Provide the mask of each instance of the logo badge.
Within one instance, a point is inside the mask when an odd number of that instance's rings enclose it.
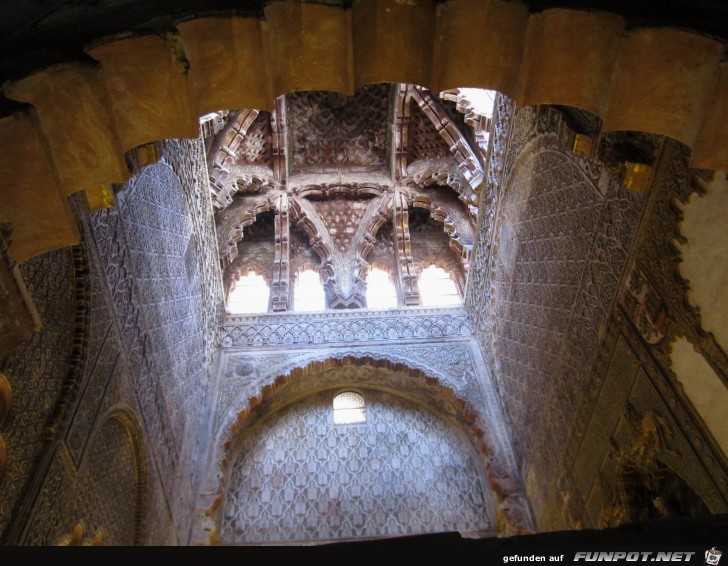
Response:
[[[705,552],[705,563],[711,566],[717,566],[720,560],[723,551],[718,550],[714,547]]]

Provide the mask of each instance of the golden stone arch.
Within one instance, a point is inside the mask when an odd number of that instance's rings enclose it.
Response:
[[[558,104],[582,108],[604,119],[604,131],[625,130],[646,131],[675,138],[693,148],[692,167],[728,170],[728,134],[722,126],[728,117],[728,68],[719,67],[726,45],[701,34],[670,28],[641,28],[627,32],[625,19],[612,13],[555,8],[529,15],[527,5],[499,0],[454,0],[437,6],[433,0],[406,3],[390,0],[358,2],[350,9],[296,1],[269,2],[265,8],[265,24],[255,17],[220,16],[189,19],[178,24],[179,44],[189,64],[188,70],[160,34],[98,41],[86,50],[100,65],[72,62],[47,68],[5,86],[7,97],[34,105],[36,111],[0,119],[0,169],[6,172],[0,205],[9,210],[14,233],[10,252],[18,262],[53,248],[77,243],[78,234],[64,196],[83,190],[94,204],[110,183],[124,182],[129,176],[122,154],[138,146],[166,138],[198,136],[198,116],[224,108],[272,109],[274,97],[301,90],[328,90],[351,95],[356,87],[377,82],[405,82],[430,88],[436,92],[465,86],[500,91],[521,105]],[[24,166],[28,153],[41,157],[32,169]],[[32,204],[44,201],[43,215]],[[498,53],[498,57],[483,57],[482,53]]]

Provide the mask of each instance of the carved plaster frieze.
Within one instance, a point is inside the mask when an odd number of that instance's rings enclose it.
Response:
[[[359,342],[422,339],[471,336],[472,331],[471,323],[465,310],[461,308],[412,307],[405,309],[372,310],[359,309],[355,312],[338,311],[298,314],[294,313],[241,316],[229,316],[223,325],[219,337],[219,345],[223,347],[254,346],[281,344],[321,344],[345,342]]]
[[[273,383],[278,376],[289,374],[293,369],[305,367],[313,363],[348,357],[360,358],[385,359],[395,364],[401,363],[409,367],[439,376],[443,383],[464,399],[469,399],[474,408],[484,403],[475,401],[481,398],[473,363],[467,344],[451,344],[445,345],[382,347],[371,349],[361,345],[354,348],[339,348],[334,352],[327,348],[322,350],[292,351],[285,355],[273,354],[243,355],[229,353],[223,373],[224,385],[219,398],[217,414],[223,416],[232,408],[245,406],[249,399],[260,393],[264,387]]]

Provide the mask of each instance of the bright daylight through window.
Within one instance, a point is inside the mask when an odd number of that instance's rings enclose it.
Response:
[[[270,292],[267,284],[262,276],[253,271],[237,280],[234,288],[230,292],[228,296],[227,307],[228,312],[232,314],[255,313],[267,312]]]
[[[419,287],[421,302],[422,306],[445,306],[462,304],[462,300],[459,294],[455,283],[448,273],[444,269],[431,265],[422,271],[419,281]]]
[[[396,289],[388,273],[382,269],[372,268],[367,275],[366,302],[368,308],[397,308],[397,298]]]
[[[326,309],[326,299],[325,294],[319,273],[314,270],[303,270],[297,275],[294,290],[294,304],[293,309],[296,311],[318,311]]]
[[[339,394],[334,397],[333,404],[333,416],[334,424],[353,424],[366,422],[365,408],[365,404],[363,396],[355,392],[348,391]]]

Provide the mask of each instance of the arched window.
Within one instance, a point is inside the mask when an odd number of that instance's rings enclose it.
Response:
[[[462,301],[455,283],[448,273],[443,269],[432,265],[423,269],[419,279],[419,289],[422,306],[437,306],[460,305]]]
[[[228,312],[232,314],[255,313],[267,312],[269,300],[270,292],[269,288],[263,277],[252,271],[237,280],[234,287],[230,292],[228,296],[227,307]]]
[[[365,407],[365,402],[363,396],[356,392],[349,391],[340,393],[333,398],[333,418],[334,424],[353,424],[366,422]]]
[[[366,298],[367,308],[393,308],[397,307],[397,296],[396,289],[388,273],[382,269],[372,268],[368,273],[366,281],[367,286],[366,291]]]
[[[294,311],[318,311],[326,309],[326,299],[325,294],[319,273],[311,269],[300,271],[296,279],[294,290],[294,303],[293,307]]]

